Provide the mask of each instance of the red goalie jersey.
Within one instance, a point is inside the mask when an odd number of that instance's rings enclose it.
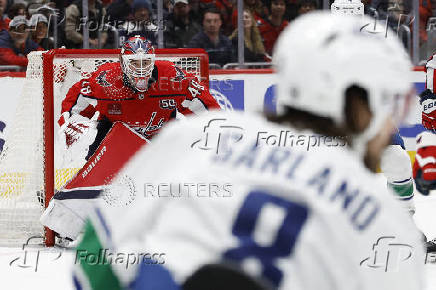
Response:
[[[219,105],[209,92],[207,85],[201,83],[192,75],[185,72],[169,61],[156,60],[150,81],[148,90],[144,92],[139,92],[124,79],[120,63],[109,63],[102,65],[88,79],[84,79],[72,86],[62,104],[62,113],[79,114],[90,119],[96,111],[100,111],[99,120],[106,118],[111,122],[120,121],[125,123],[147,138],[153,137],[166,122],[176,117],[177,112],[184,115],[212,109],[220,109]],[[58,120],[61,126],[64,122],[63,116]]]

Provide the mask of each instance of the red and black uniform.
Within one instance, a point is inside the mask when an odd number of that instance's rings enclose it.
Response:
[[[137,92],[124,78],[120,63],[112,63],[104,64],[87,79],[83,79],[71,87],[66,97],[62,103],[62,113],[67,111],[71,114],[80,114],[91,119],[96,111],[100,112],[99,120],[106,119],[111,122],[120,121],[125,123],[147,138],[153,137],[165,123],[176,117],[177,111],[184,115],[194,113],[199,103],[202,110],[219,109],[219,105],[209,92],[207,85],[198,82],[194,76],[186,73],[169,61],[156,60],[154,69],[149,82],[149,89],[145,92]],[[197,106],[187,107],[185,100],[196,102]],[[60,125],[64,124],[63,116],[59,120]]]
[[[256,19],[259,31],[262,37],[265,50],[269,55],[272,55],[273,50],[274,46],[275,43],[280,34],[288,24],[288,21],[284,20],[282,22],[280,26],[274,26],[269,20],[265,19]]]
[[[25,42],[20,47],[16,47],[10,35],[8,30],[0,30],[0,65],[16,65],[25,67],[28,63],[27,55],[32,51],[43,50],[40,46],[29,38],[27,38]]]
[[[3,30],[8,30],[9,28],[9,24],[11,20],[12,19],[10,19],[4,15],[2,16],[0,16],[0,31]]]

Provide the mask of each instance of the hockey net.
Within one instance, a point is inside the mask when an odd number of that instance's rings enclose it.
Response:
[[[31,237],[41,237],[48,246],[54,245],[54,234],[49,230],[43,228],[39,221],[40,216],[47,205],[55,190],[61,188],[80,168],[83,164],[65,161],[64,148],[59,141],[59,127],[56,121],[60,118],[61,103],[70,87],[82,78],[87,78],[101,65],[108,62],[118,62],[119,50],[77,50],[57,49],[46,52],[33,52],[28,55],[29,62],[27,68],[25,81],[14,119],[14,124],[6,138],[6,142],[0,157],[0,245],[22,245]],[[208,84],[208,57],[204,50],[198,49],[156,49],[156,59],[163,59],[172,61],[180,68],[201,78]]]

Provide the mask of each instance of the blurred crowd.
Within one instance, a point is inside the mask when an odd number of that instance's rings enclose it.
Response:
[[[146,37],[157,45],[158,29],[162,29],[164,37],[164,48],[204,48],[209,54],[210,63],[222,66],[228,63],[237,62],[238,40],[237,17],[237,0],[163,0],[163,23],[157,22],[157,0],[88,0],[89,44],[91,48],[117,48],[129,37],[139,35]],[[46,50],[54,47],[83,48],[83,31],[86,21],[83,16],[82,0],[54,0],[55,2],[12,0],[0,0],[0,65],[10,65],[27,66],[26,54],[34,50]],[[287,25],[292,25],[293,20],[303,14],[322,8],[321,0],[244,0],[243,22],[245,50],[245,62],[270,62],[274,46],[279,35]],[[388,25],[397,31],[410,29],[413,21],[412,0],[363,0],[366,14],[387,21]],[[419,15],[420,27],[419,36],[421,48],[427,41],[427,29],[436,13],[436,0],[420,0]],[[399,33],[400,37],[406,35]]]

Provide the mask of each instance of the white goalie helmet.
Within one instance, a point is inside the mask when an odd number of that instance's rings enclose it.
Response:
[[[365,131],[354,138],[353,143],[353,148],[361,154],[365,149],[366,143],[376,135],[387,118],[394,113],[394,121],[400,122],[407,110],[409,101],[413,92],[410,76],[412,66],[409,57],[396,36],[385,32],[379,33],[371,31],[373,20],[367,17],[362,17],[332,14],[328,12],[313,12],[299,18],[286,28],[280,36],[275,48],[274,61],[277,72],[277,113],[282,115],[285,106],[309,112],[315,115],[330,118],[339,126],[345,122],[345,93],[347,89],[354,85],[361,87],[367,91],[369,104],[372,115],[371,123]]]
[[[137,36],[131,37],[123,44],[120,54],[120,64],[127,81],[139,92],[145,92],[148,88],[148,82],[153,72],[155,60],[155,51],[150,41],[138,35]]]

